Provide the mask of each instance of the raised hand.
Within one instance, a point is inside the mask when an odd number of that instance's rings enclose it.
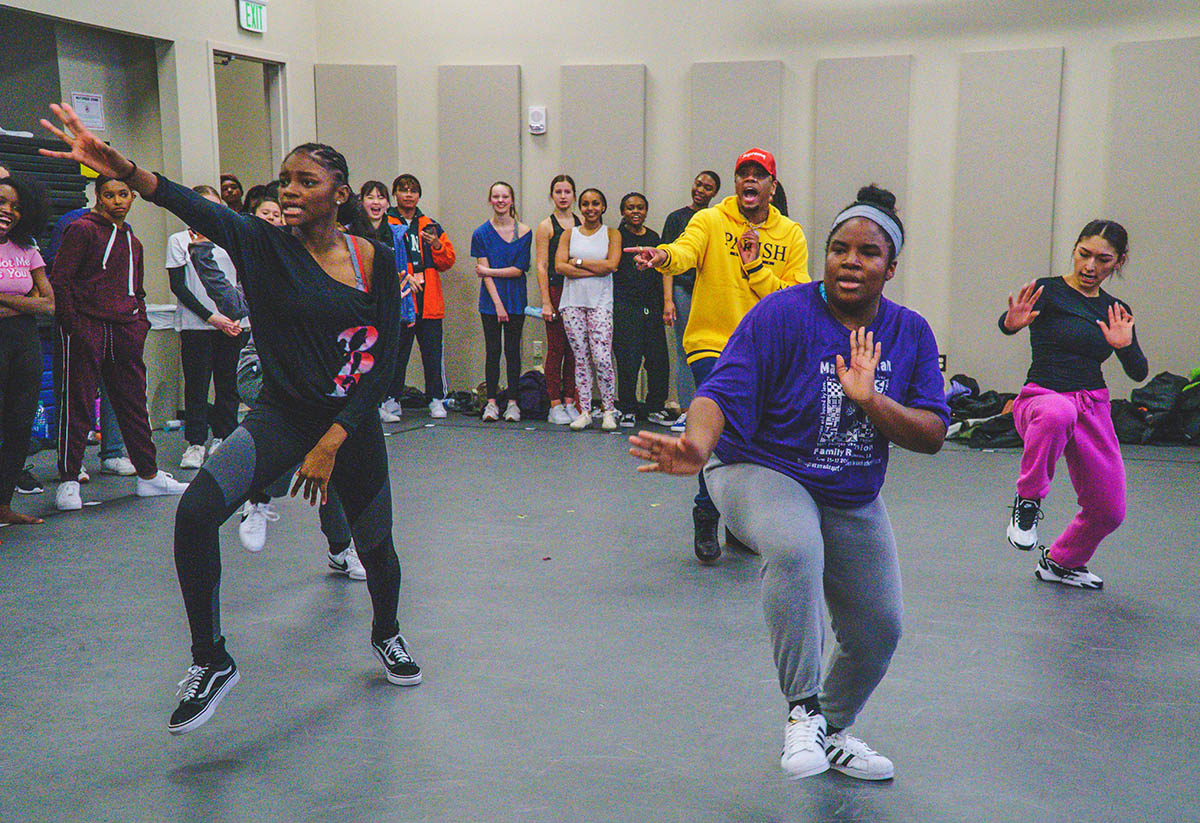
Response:
[[[639,270],[643,270],[659,266],[666,262],[667,258],[666,252],[654,247],[629,247],[622,250],[626,253],[631,253],[635,255],[634,261],[636,266]]]
[[[1029,326],[1040,313],[1033,308],[1042,294],[1043,288],[1036,285],[1035,280],[1023,285],[1015,296],[1010,293],[1008,300],[1008,311],[1005,317],[1004,324],[1007,329],[1014,332]]]
[[[1132,344],[1134,322],[1131,314],[1121,304],[1113,304],[1107,310],[1108,320],[1097,320],[1106,341],[1115,349],[1122,349]]]
[[[41,125],[69,146],[70,151],[55,151],[39,148],[41,155],[78,162],[105,176],[117,178],[130,174],[133,164],[117,151],[100,140],[85,127],[71,106],[51,103],[50,108],[66,129],[59,128],[43,117],[40,121]]]
[[[848,398],[861,406],[875,394],[875,372],[881,358],[881,344],[873,342],[873,333],[861,327],[850,332],[850,362],[848,367],[840,353],[835,359],[836,373]]]
[[[757,232],[751,228],[747,228],[739,240],[737,247],[743,265],[747,265],[751,263],[759,257],[760,242]]]
[[[631,455],[646,462],[637,467],[638,472],[656,472],[684,476],[697,474],[708,460],[695,444],[684,435],[677,437],[644,431],[629,437]]]

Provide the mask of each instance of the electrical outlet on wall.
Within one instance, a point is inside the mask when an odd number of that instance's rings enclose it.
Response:
[[[947,356],[944,354],[939,354],[938,359],[939,368],[941,372],[945,372],[947,368]]]

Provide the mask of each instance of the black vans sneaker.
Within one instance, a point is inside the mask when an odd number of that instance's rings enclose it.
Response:
[[[210,719],[222,698],[240,679],[236,664],[229,656],[223,662],[205,665],[193,664],[188,670],[184,679],[180,681],[178,695],[182,700],[169,720],[168,729],[171,734],[183,734],[199,727]]]
[[[18,476],[14,490],[18,493],[28,495],[40,494],[44,492],[44,488],[42,485],[32,473],[31,466],[26,466]]]
[[[372,647],[386,669],[388,681],[396,685],[411,686],[419,684],[422,679],[421,669],[413,660],[401,635],[396,635],[382,641],[372,641]]]
[[[1010,521],[1006,530],[1006,536],[1009,543],[1016,548],[1023,551],[1030,551],[1038,545],[1037,524],[1043,517],[1038,500],[1016,496],[1012,505]]]

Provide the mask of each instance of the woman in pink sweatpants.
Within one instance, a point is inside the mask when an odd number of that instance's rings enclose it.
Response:
[[[1100,364],[1115,352],[1127,376],[1139,382],[1147,376],[1148,364],[1138,344],[1129,307],[1103,290],[1100,285],[1126,263],[1128,240],[1125,229],[1114,221],[1094,220],[1083,228],[1074,246],[1072,273],[1061,277],[1043,278],[1022,287],[998,323],[1007,335],[1029,326],[1033,360],[1025,384],[1013,405],[1014,423],[1025,444],[1007,538],[1017,549],[1030,550],[1039,545],[1036,522],[1041,519],[1041,501],[1049,494],[1058,458],[1064,458],[1081,510],[1049,548],[1043,547],[1034,573],[1039,579],[1079,588],[1100,589],[1104,581],[1086,568],[1101,541],[1120,526],[1125,514],[1125,471],[1111,417],[1110,403]]]

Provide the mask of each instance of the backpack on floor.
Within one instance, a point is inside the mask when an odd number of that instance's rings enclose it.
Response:
[[[1180,400],[1183,387],[1188,384],[1187,378],[1168,372],[1162,372],[1154,377],[1145,385],[1132,391],[1130,400],[1134,407],[1138,409],[1145,423],[1152,428],[1158,430],[1156,439],[1168,439],[1169,435],[1168,423]]]
[[[1153,429],[1148,426],[1131,403],[1125,400],[1112,400],[1111,405],[1111,416],[1115,432],[1120,443],[1127,444],[1143,444],[1148,442],[1153,433]]]
[[[548,418],[550,403],[546,387],[545,378],[543,373],[535,369],[528,371],[521,375],[516,394],[516,399],[523,419],[530,420],[544,420]]]

